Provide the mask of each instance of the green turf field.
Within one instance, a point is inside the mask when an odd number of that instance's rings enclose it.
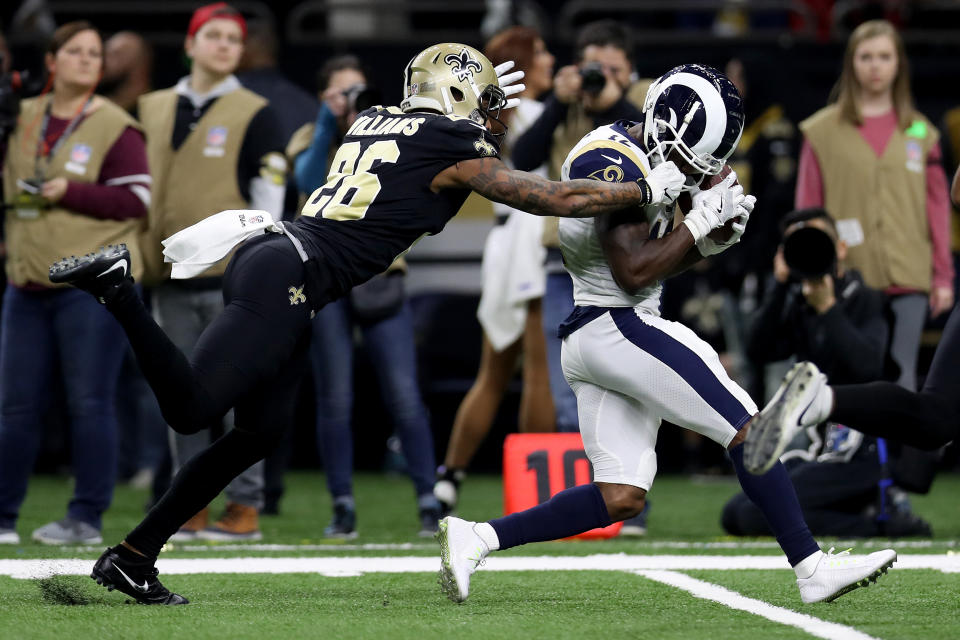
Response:
[[[770,539],[734,539],[724,536],[718,522],[720,505],[737,490],[733,478],[699,482],[682,477],[660,476],[651,494],[653,507],[645,539],[537,544],[495,555],[473,578],[470,600],[459,606],[442,599],[434,578],[435,542],[418,538],[415,500],[407,479],[362,474],[356,485],[360,537],[347,544],[325,543],[320,534],[329,517],[330,503],[320,474],[292,473],[280,516],[263,518],[264,540],[256,546],[193,543],[167,549],[160,560],[184,563],[190,573],[171,568],[163,582],[193,600],[189,606],[174,608],[130,606],[123,595],[107,592],[83,575],[60,575],[45,579],[21,579],[0,575],[0,638],[300,638],[579,638],[612,637],[742,639],[753,638],[960,638],[960,573],[937,570],[958,565],[960,550],[960,476],[942,475],[930,495],[913,497],[914,509],[930,521],[937,536],[931,541],[894,543],[902,558],[893,571],[868,589],[857,590],[830,604],[802,605],[789,569],[739,569],[738,562],[779,562],[779,552]],[[0,545],[0,569],[9,560],[47,559],[68,573],[87,572],[99,549],[45,547],[27,540],[32,529],[62,515],[70,490],[68,480],[39,476],[33,480],[18,528],[25,543],[18,546]],[[501,487],[498,477],[470,477],[463,492],[462,515],[473,520],[501,515]],[[113,544],[140,518],[146,493],[122,487],[105,521],[105,543]],[[592,568],[593,554],[613,555],[613,570],[512,570],[513,565],[542,569],[566,562]],[[192,559],[226,559],[229,573],[205,573]],[[882,541],[857,541],[855,551],[880,548]],[[258,562],[272,570],[301,572],[249,573]],[[907,568],[922,557],[930,568]],[[731,568],[704,569],[708,560]],[[387,563],[407,563],[406,568],[387,569]],[[325,568],[304,572],[305,563]],[[645,566],[665,562],[662,569]],[[822,540],[826,548],[838,541]],[[331,560],[341,569],[328,569]]]

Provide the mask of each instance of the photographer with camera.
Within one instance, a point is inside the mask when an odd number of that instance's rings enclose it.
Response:
[[[790,212],[782,220],[783,240],[774,259],[772,282],[748,332],[747,353],[758,362],[772,362],[795,356],[801,360],[811,360],[834,380],[853,383],[894,377],[896,366],[887,366],[890,326],[884,293],[866,286],[859,272],[845,267],[846,243],[838,237],[835,220],[823,209],[812,208]],[[886,444],[840,424],[828,422],[823,426],[824,436],[815,428],[808,432],[813,444],[809,448],[788,453],[786,457],[801,460],[788,468],[807,521],[814,535],[863,536],[888,535],[895,536],[930,535],[929,525],[911,513],[902,490],[890,484],[890,468],[898,480],[898,466],[887,459]],[[734,535],[767,535],[769,530],[759,511],[740,493],[725,505],[722,520],[725,531]],[[913,484],[904,476],[904,485]]]
[[[793,356],[812,361],[825,370],[849,383],[872,381],[883,377],[889,331],[883,294],[864,285],[859,272],[845,267],[847,244],[838,237],[834,219],[824,209],[812,208],[790,212],[782,219],[783,241],[774,258],[772,279],[762,305],[756,312],[747,341],[748,354],[758,362],[773,362]]]
[[[20,110],[8,138],[3,163],[7,287],[4,293],[0,346],[0,543],[19,543],[15,525],[43,435],[43,416],[49,406],[54,374],[59,376],[65,394],[75,487],[65,518],[34,530],[32,538],[47,544],[95,544],[101,541],[101,520],[112,499],[117,463],[117,422],[114,399],[126,342],[119,324],[97,301],[70,287],[50,286],[47,262],[61,255],[84,255],[91,247],[126,242],[131,251],[130,272],[139,280],[143,265],[135,240],[151,198],[151,183],[142,128],[122,108],[94,93],[103,68],[103,44],[99,32],[87,21],[65,23],[55,31],[44,58],[49,81],[42,95],[21,102],[9,75],[4,78],[5,103]]]
[[[327,477],[327,485],[334,502],[332,519],[323,536],[330,538],[356,538],[356,508],[352,488],[353,454],[352,418],[354,395],[353,381],[354,329],[359,328],[366,349],[377,375],[380,391],[401,446],[416,495],[421,536],[430,536],[436,531],[441,508],[433,493],[435,463],[433,439],[428,411],[422,399],[418,382],[412,314],[404,292],[405,262],[399,257],[385,272],[352,289],[348,295],[318,310],[314,319],[310,353],[315,387],[317,440]],[[360,112],[381,103],[380,92],[367,84],[367,73],[357,56],[345,55],[329,60],[319,71],[322,104],[315,124],[306,125],[293,136],[286,153],[294,164],[297,187],[306,196],[325,183],[332,154]]]

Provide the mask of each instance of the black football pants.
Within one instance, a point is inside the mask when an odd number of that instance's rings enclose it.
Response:
[[[826,463],[802,462],[790,468],[789,473],[805,520],[812,534],[818,536],[867,537],[880,535],[881,531],[875,518],[864,515],[864,510],[877,502],[881,468],[876,459],[868,460],[862,456],[845,463],[837,462]],[[729,500],[722,510],[721,522],[725,531],[731,535],[744,536],[771,535],[771,530],[759,508],[742,492]]]
[[[835,407],[830,419],[870,435],[882,437],[926,450],[935,450],[960,437],[960,311],[955,307],[946,325],[921,392],[913,392],[889,382],[834,386]]]
[[[182,467],[166,493],[126,539],[129,544],[149,557],[156,557],[164,543],[182,524],[210,502],[240,472],[266,456],[292,422],[297,386],[307,369],[311,321],[306,295],[304,265],[288,238],[275,234],[267,234],[244,243],[231,261],[223,278],[224,310],[201,335],[190,361],[173,345],[133,292],[122,291],[108,306],[124,328],[144,374],[157,397],[162,412],[170,427],[181,433],[194,433],[221,419],[232,406],[235,410],[235,427]]]

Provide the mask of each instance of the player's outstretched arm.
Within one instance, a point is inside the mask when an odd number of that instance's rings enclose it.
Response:
[[[695,246],[693,235],[686,225],[680,224],[677,228],[658,239],[649,239],[650,227],[640,212],[623,211],[597,217],[595,222],[598,238],[615,280],[623,290],[632,295],[645,288],[689,268],[703,257]]]
[[[662,170],[655,177],[653,172],[648,178],[626,183],[610,183],[593,180],[550,181],[530,173],[511,169],[498,158],[479,158],[460,162],[439,173],[430,184],[434,190],[449,188],[469,188],[487,198],[533,214],[566,217],[591,217],[631,207],[672,200],[683,186],[683,176],[672,163],[665,163]]]

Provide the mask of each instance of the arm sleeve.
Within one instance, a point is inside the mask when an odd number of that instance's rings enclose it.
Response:
[[[255,114],[247,129],[239,156],[237,175],[241,193],[249,202],[251,208],[265,210],[276,218],[281,218],[283,211],[287,165],[286,159],[283,153],[283,138],[278,117],[269,104]]]
[[[788,324],[785,310],[789,288],[788,284],[777,282],[772,276],[763,303],[754,314],[747,335],[747,354],[753,362],[765,363],[784,359],[794,353],[794,346],[791,342],[788,332],[784,330]]]
[[[535,169],[547,161],[553,141],[553,133],[566,117],[568,109],[567,105],[560,103],[555,97],[551,96],[547,99],[543,112],[516,141],[513,147],[511,158],[514,165],[518,170],[527,171]]]
[[[83,183],[68,181],[67,190],[60,202],[64,208],[89,216],[104,219],[121,220],[145,216],[150,203],[150,190],[151,182],[143,133],[129,126],[121,134],[107,153],[102,164],[97,183]]]
[[[335,135],[337,123],[336,118],[325,103],[320,108],[317,115],[313,137],[310,146],[296,157],[294,164],[294,175],[298,191],[309,196],[319,186],[323,185],[326,180],[326,169],[328,154]]]
[[[933,286],[952,288],[953,284],[954,272],[950,244],[951,239],[949,187],[946,174],[943,168],[941,148],[939,142],[929,153],[926,168],[926,209],[933,253]]]
[[[812,146],[805,138],[801,150],[797,173],[797,179],[795,197],[795,209],[814,207],[822,207],[824,203],[822,176],[818,160]]]
[[[880,308],[872,308],[871,312],[865,314],[862,322],[858,324],[842,309],[840,304],[835,304],[830,310],[821,315],[813,317],[809,326],[810,337],[811,359],[816,363],[832,364],[831,368],[845,372],[849,379],[844,379],[843,383],[859,383],[875,381],[882,378],[886,345],[889,329]]]

